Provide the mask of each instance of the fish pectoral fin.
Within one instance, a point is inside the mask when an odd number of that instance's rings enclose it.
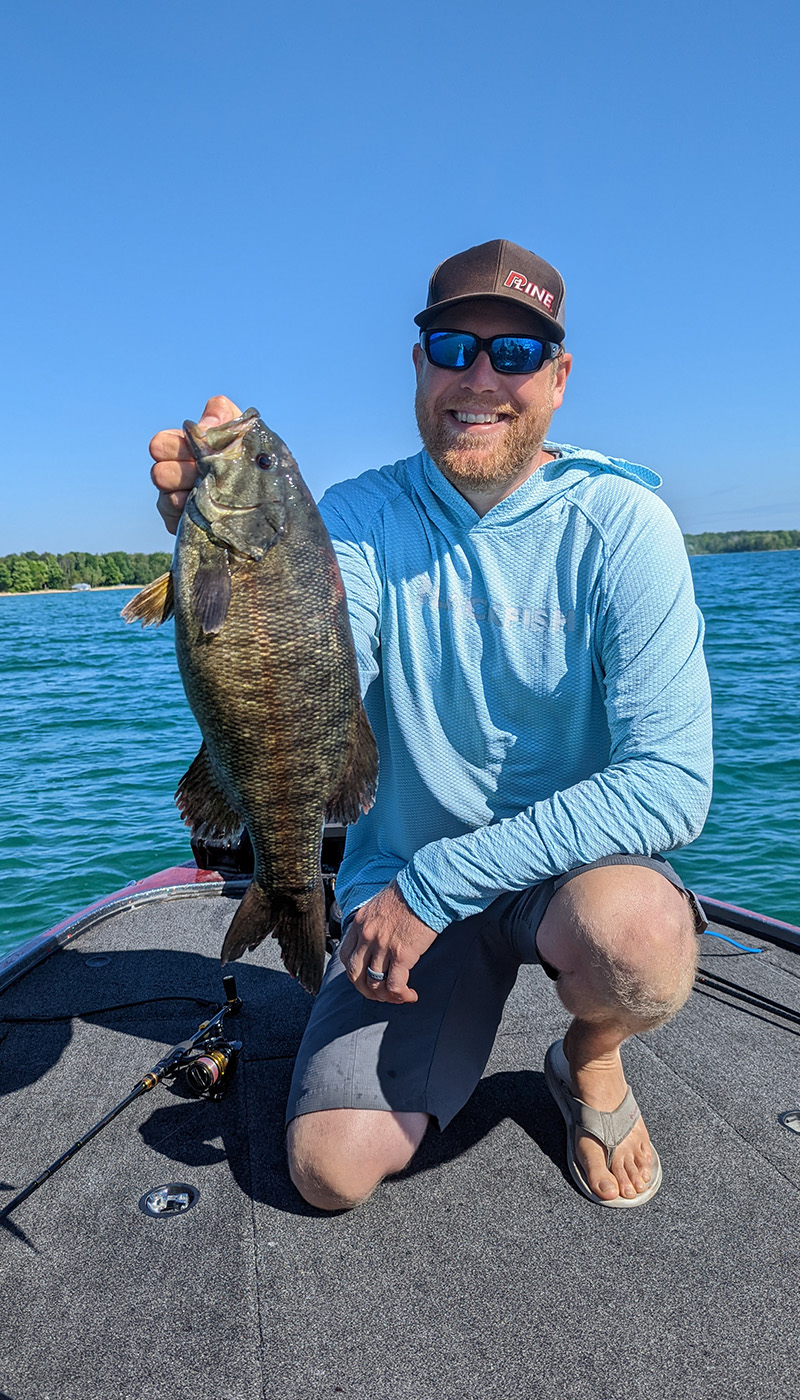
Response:
[[[217,635],[227,618],[232,592],[231,574],[226,550],[215,550],[211,563],[198,568],[192,583],[192,612],[205,635]]]
[[[340,783],[328,800],[325,817],[329,821],[347,824],[356,822],[361,813],[368,811],[374,802],[378,778],[378,753],[376,741],[364,709],[361,704],[355,736]]]
[[[142,626],[160,625],[174,615],[174,596],[173,577],[171,571],[162,575],[143,588],[141,592],[134,596],[124,608],[120,614],[127,624],[139,620]]]
[[[316,995],[321,983],[324,965],[326,922],[324,889],[321,878],[312,891],[295,894],[284,891],[268,891],[254,881],[248,888],[226,934],[221,953],[222,965],[240,958],[246,950],[256,948],[270,932],[278,941],[286,970],[311,994]]]
[[[181,779],[175,794],[175,800],[184,821],[192,830],[193,834],[204,839],[215,837],[224,840],[233,837],[242,830],[243,824],[241,817],[232,807],[220,787],[212,766],[205,741],[189,768]]]

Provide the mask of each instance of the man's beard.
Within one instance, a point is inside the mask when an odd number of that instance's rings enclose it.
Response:
[[[545,439],[553,414],[554,381],[543,404],[532,406],[520,413],[509,404],[481,403],[472,396],[468,402],[459,403],[456,396],[445,400],[445,407],[431,406],[418,386],[415,403],[418,428],[424,445],[435,464],[456,487],[476,492],[488,492],[519,477],[535,459]],[[497,413],[507,415],[509,420],[501,439],[494,443],[482,443],[466,431],[453,437],[452,429],[445,425],[445,410],[479,413]]]

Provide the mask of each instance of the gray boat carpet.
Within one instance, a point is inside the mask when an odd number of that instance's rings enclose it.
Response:
[[[311,1003],[282,970],[270,940],[234,969],[245,1009],[227,1028],[244,1041],[244,1060],[227,1099],[215,1105],[160,1086],[131,1107],[17,1210],[0,1236],[4,1317],[0,1393],[14,1400],[302,1400],[341,1395],[357,1400],[510,1397],[650,1400],[795,1397],[800,1376],[796,1317],[800,1262],[800,1138],[779,1123],[780,1112],[800,1106],[800,1029],[696,991],[675,1023],[625,1047],[626,1069],[664,1163],[665,1184],[643,1210],[601,1210],[577,1194],[566,1171],[563,1122],[543,1083],[542,1056],[566,1023],[552,986],[538,969],[522,970],[486,1072],[472,1100],[443,1135],[431,1129],[414,1163],[355,1212],[329,1216],[306,1207],[288,1181],[283,1152],[283,1111],[293,1057]],[[50,1024],[0,1024],[2,1178],[5,1201],[121,1099],[154,1061],[198,1026],[203,1008],[178,1000]],[[165,994],[220,999],[219,946],[235,906],[229,898],[208,897],[135,907],[81,936],[0,996],[0,1017],[80,1012]],[[800,1003],[798,955],[776,949],[748,957],[706,938],[702,964],[796,1008]],[[200,1195],[186,1216],[156,1222],[139,1211],[139,1199],[156,1184],[189,1182]]]

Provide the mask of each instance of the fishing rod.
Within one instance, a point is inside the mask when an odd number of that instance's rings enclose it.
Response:
[[[195,1033],[169,1050],[139,1081],[128,1095],[0,1210],[0,1222],[48,1180],[80,1150],[131,1104],[162,1081],[174,1079],[182,1073],[189,1091],[194,1097],[217,1101],[223,1097],[235,1069],[242,1042],[228,1039],[223,1032],[223,1020],[227,1014],[238,1015],[243,1003],[236,993],[235,977],[228,975],[222,978],[226,1001],[211,1018],[202,1022]]]
[[[697,991],[704,988],[754,1007],[758,1010],[800,1026],[800,1012],[768,997],[751,988],[747,988],[720,975],[699,967],[695,979]]]

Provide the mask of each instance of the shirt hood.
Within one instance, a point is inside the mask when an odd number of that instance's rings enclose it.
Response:
[[[557,454],[556,460],[547,465],[553,478],[562,472],[572,469],[583,469],[583,473],[591,473],[599,470],[621,476],[634,481],[652,490],[658,490],[662,484],[661,476],[644,465],[633,463],[621,458],[608,457],[596,452],[567,444],[562,444],[546,441],[543,445],[545,451]]]
[[[421,479],[417,483],[422,495],[428,497],[428,509],[435,502],[453,522],[466,529],[483,529],[517,521],[570,490],[583,480],[604,473],[622,477],[655,492],[662,485],[662,478],[645,466],[571,445],[547,441],[543,444],[544,450],[554,454],[555,460],[544,464],[506,498],[481,517],[442,473],[425,450],[420,453]]]

